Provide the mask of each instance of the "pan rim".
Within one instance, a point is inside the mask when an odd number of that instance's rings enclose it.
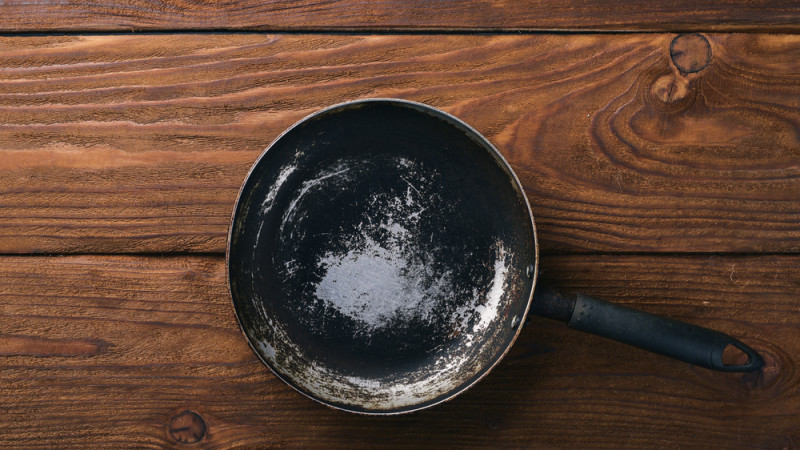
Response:
[[[307,398],[333,409],[369,416],[386,416],[406,414],[432,407],[450,400],[471,388],[485,377],[502,361],[516,341],[520,334],[530,309],[538,278],[539,256],[538,236],[533,215],[528,198],[518,177],[508,162],[490,140],[464,121],[455,116],[440,109],[424,103],[403,99],[387,97],[373,97],[341,102],[324,108],[307,115],[287,128],[271,141],[252,164],[241,184],[232,211],[226,240],[225,263],[226,283],[231,306],[239,328],[250,348],[258,358],[279,380]],[[489,364],[485,368],[476,378],[468,383],[455,387],[440,398],[395,410],[379,410],[353,409],[340,404],[334,404],[324,400],[302,390],[276,370],[261,354],[252,340],[246,333],[234,298],[230,266],[231,242],[237,215],[245,188],[259,165],[271,149],[288,134],[305,123],[317,117],[337,110],[370,103],[385,103],[403,105],[443,119],[469,134],[487,150],[510,179],[514,188],[524,201],[533,237],[534,255],[532,282],[523,314],[511,340],[507,344],[502,353]]]

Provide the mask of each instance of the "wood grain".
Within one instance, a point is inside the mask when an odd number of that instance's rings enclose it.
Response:
[[[796,356],[800,350],[800,307],[796,299],[800,280],[800,256],[696,256],[569,255],[543,258],[544,277],[559,286],[728,332],[754,346],[768,361],[757,375],[714,373],[596,337],[569,330],[554,320],[531,318],[510,354],[484,381],[453,401],[416,414],[385,418],[361,417],[327,409],[297,394],[277,380],[257,361],[236,325],[226,288],[222,256],[62,256],[0,257],[0,326],[6,339],[0,341],[0,446],[119,447],[155,447],[198,439],[203,447],[259,446],[346,447],[357,445],[411,448],[451,446],[619,447],[769,448],[794,447],[800,442],[796,420],[800,410],[800,375]]]
[[[520,176],[534,209],[543,248],[550,251],[671,252],[798,252],[800,242],[800,37],[788,35],[706,35],[673,45],[673,34],[480,36],[429,36],[202,34],[140,36],[33,36],[0,38],[0,252],[222,252],[230,214],[239,187],[250,165],[275,136],[302,116],[337,102],[366,97],[398,97],[430,103],[464,119],[496,144]]]
[[[341,0],[243,0],[219,2],[167,0],[158,2],[108,0],[80,3],[51,0],[34,2],[17,0],[6,0],[0,7],[3,20],[0,24],[0,31],[122,31],[159,30],[230,30],[303,31],[358,30],[366,31],[431,30],[487,31],[508,30],[650,30],[661,31],[684,30],[702,30],[797,31],[800,23],[800,9],[794,0],[711,0],[701,3],[689,0],[675,0],[667,2],[628,2],[621,0],[596,1],[582,0],[514,0],[501,2],[481,0],[385,0],[366,3]]]

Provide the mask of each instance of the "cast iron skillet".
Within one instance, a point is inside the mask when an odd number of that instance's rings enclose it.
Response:
[[[513,344],[528,311],[569,322],[570,327],[592,332],[712,369],[731,371],[757,370],[763,362],[756,352],[729,336],[692,325],[642,313],[580,295],[564,296],[539,286],[535,297],[538,251],[533,218],[520,182],[498,151],[475,130],[454,117],[426,105],[395,99],[371,99],[337,105],[305,118],[282,134],[258,159],[240,190],[229,233],[227,257],[229,284],[237,319],[253,350],[280,379],[312,399],[346,411],[374,414],[403,413],[431,406],[463,392],[489,372]],[[743,365],[724,365],[721,352],[731,344],[749,357]]]

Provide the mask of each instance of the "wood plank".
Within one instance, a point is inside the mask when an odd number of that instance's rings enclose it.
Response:
[[[483,36],[427,36],[202,34],[134,36],[31,36],[0,39],[0,253],[223,251],[233,201],[249,166],[274,137],[302,116],[334,103],[365,97],[397,97],[426,102],[462,117],[495,143],[517,171],[533,204],[543,249],[565,251],[686,252],[798,252],[800,244],[800,37],[788,35],[717,35],[680,37],[669,34]]]
[[[534,30],[637,30],[660,31],[682,30],[797,31],[800,23],[800,10],[796,1],[786,0],[773,1],[711,0],[700,3],[689,0],[676,0],[668,2],[644,2],[569,0],[516,1],[442,0],[434,2],[415,0],[370,2],[303,0],[272,0],[267,2],[251,0],[212,2],[166,0],[162,2],[106,0],[80,4],[50,0],[33,2],[7,1],[2,4],[0,31],[120,31],[163,30],[260,30],[268,31],[386,30],[459,30],[463,31]]]
[[[547,319],[531,318],[508,357],[485,379],[457,399],[420,413],[386,418],[363,417],[331,410],[306,399],[275,379],[254,357],[236,325],[225,286],[224,258],[215,256],[146,257],[142,256],[0,256],[0,446],[38,445],[76,447],[161,446],[202,436],[201,444],[210,447],[387,445],[402,448],[455,446],[628,447],[766,448],[793,447],[800,442],[796,420],[800,411],[800,375],[796,356],[800,350],[800,304],[796,300],[800,279],[800,256],[647,256],[607,255],[546,256],[541,263],[545,276],[560,287],[578,289],[606,299],[718,329],[741,338],[762,353],[768,363],[757,375],[715,373],[572,330]],[[181,416],[170,426],[172,418],[187,410],[200,416]]]

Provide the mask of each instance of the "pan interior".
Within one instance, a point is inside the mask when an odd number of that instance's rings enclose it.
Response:
[[[533,282],[526,274],[527,265],[535,264],[535,236],[526,203],[513,176],[482,137],[451,117],[420,105],[396,101],[369,101],[335,107],[309,118],[289,130],[262,155],[242,189],[230,235],[229,278],[238,319],[253,348],[279,377],[305,394],[334,407],[363,412],[390,413],[413,410],[446,399],[475,382],[501,358],[516,334],[516,327],[526,313]]]

